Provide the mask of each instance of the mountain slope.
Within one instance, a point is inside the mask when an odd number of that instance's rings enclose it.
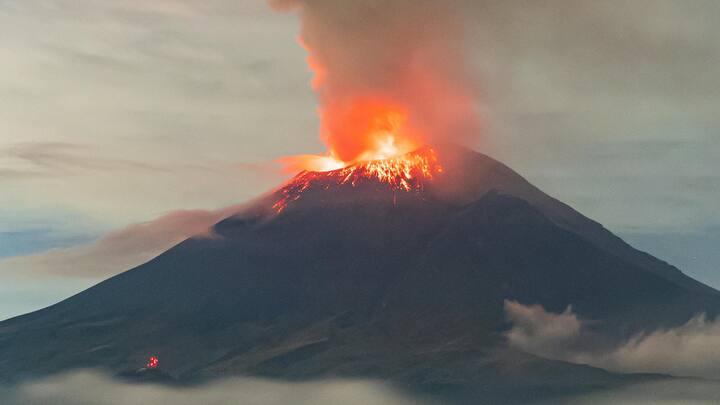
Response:
[[[182,380],[241,374],[293,378],[352,376],[379,378],[434,392],[463,392],[488,383],[513,391],[512,379],[554,381],[562,387],[593,387],[622,382],[619,377],[594,369],[534,358],[505,348],[503,334],[508,329],[502,307],[506,298],[560,312],[570,305],[583,318],[603,321],[602,336],[609,345],[640,331],[680,325],[701,311],[715,317],[720,307],[720,294],[659,261],[633,249],[594,222],[536,189],[507,167],[483,155],[450,145],[437,149],[445,172],[416,192],[392,191],[376,181],[310,188],[278,214],[271,208],[279,193],[270,195],[248,210],[214,225],[212,237],[191,238],[146,264],[112,278],[53,307],[0,323],[0,379],[10,381],[81,367],[103,367],[115,372],[138,368],[149,354],[160,354],[163,370]],[[557,376],[538,375],[548,368],[558,375],[575,376],[558,382]],[[509,377],[506,372],[519,364],[528,366]]]

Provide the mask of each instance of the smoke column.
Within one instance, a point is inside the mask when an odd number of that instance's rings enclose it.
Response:
[[[299,40],[308,52],[308,64],[315,74],[312,84],[318,95],[321,121],[321,136],[334,160],[345,162],[389,157],[429,143],[445,140],[463,141],[480,133],[477,111],[477,91],[466,59],[462,0],[433,1],[425,0],[270,0],[270,5],[279,10],[297,11],[303,24]]]

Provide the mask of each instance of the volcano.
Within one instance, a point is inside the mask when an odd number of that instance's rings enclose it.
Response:
[[[147,263],[105,281],[54,306],[0,323],[0,379],[10,382],[86,367],[99,367],[118,374],[143,366],[151,353],[159,356],[163,371],[181,383],[232,375],[246,375],[300,380],[330,377],[357,377],[381,379],[417,392],[490,398],[490,388],[525,396],[619,384],[632,378],[661,378],[650,376],[621,376],[590,367],[542,359],[508,348],[504,336],[509,327],[502,308],[506,300],[539,305],[558,313],[570,305],[581,318],[599,321],[599,333],[606,345],[621,342],[638,332],[680,326],[699,312],[715,318],[720,308],[720,292],[691,279],[674,267],[634,248],[597,223],[539,190],[511,169],[489,157],[453,144],[418,150],[404,159],[423,163],[383,176],[381,161],[324,173],[306,172],[213,227],[211,233],[186,240]]]

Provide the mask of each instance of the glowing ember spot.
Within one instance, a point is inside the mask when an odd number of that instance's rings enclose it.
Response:
[[[432,179],[435,174],[444,172],[433,149],[428,148],[422,150],[386,159],[362,162],[336,170],[326,172],[308,171],[302,172],[277,192],[282,195],[273,207],[278,213],[282,212],[290,203],[299,199],[305,191],[311,188],[325,189],[333,185],[348,185],[355,187],[363,181],[375,181],[385,185],[391,189],[407,192],[422,192],[426,180]]]
[[[148,363],[146,364],[146,368],[149,369],[156,369],[159,365],[159,361],[158,357],[154,356],[152,356],[148,359]]]

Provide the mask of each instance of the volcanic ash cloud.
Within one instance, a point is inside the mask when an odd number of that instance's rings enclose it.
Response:
[[[308,62],[315,75],[312,84],[318,95],[321,121],[321,136],[333,158],[343,162],[384,158],[407,152],[424,144],[449,139],[459,141],[479,133],[476,80],[471,76],[464,43],[464,1],[384,0],[270,0],[270,4],[280,10],[296,10],[301,18],[302,28],[299,40],[308,52]]]

